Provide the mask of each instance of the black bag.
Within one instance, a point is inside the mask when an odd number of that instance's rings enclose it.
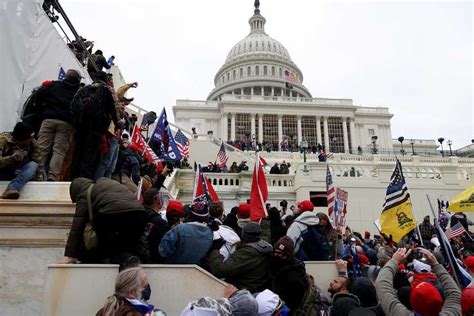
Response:
[[[44,103],[37,99],[38,92],[40,88],[35,88],[25,102],[22,108],[21,116],[21,120],[27,125],[33,129],[35,137],[37,137],[43,119]]]
[[[71,103],[71,109],[72,121],[75,126],[80,125],[86,122],[89,122],[93,126],[101,130],[107,129],[110,123],[110,119],[108,119],[105,108],[105,94],[110,93],[107,88],[103,83],[95,82],[93,84],[85,86],[78,90]]]
[[[320,229],[319,225],[315,225],[313,226],[308,226],[308,230],[306,232],[303,237],[303,241],[301,244],[298,256],[301,260],[320,261],[327,261],[329,257],[330,250],[329,243],[324,233]]]

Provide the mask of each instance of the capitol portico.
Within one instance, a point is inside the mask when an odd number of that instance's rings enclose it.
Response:
[[[266,20],[260,13],[258,5],[249,21],[250,33],[230,50],[224,64],[217,73],[214,80],[215,87],[210,93],[206,101],[178,100],[173,109],[176,124],[189,131],[194,126],[199,133],[213,132],[214,137],[226,141],[253,140],[262,144],[270,143],[280,148],[282,139],[287,137],[289,146],[298,146],[304,139],[310,147],[320,144],[328,151],[343,153],[355,153],[359,146],[364,149],[374,147],[390,151],[393,147],[390,124],[392,115],[386,107],[365,107],[354,104],[352,99],[339,99],[313,98],[308,88],[303,85],[303,73],[292,60],[287,50],[282,44],[265,33]]]

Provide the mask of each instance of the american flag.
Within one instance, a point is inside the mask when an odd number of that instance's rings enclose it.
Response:
[[[333,214],[336,195],[336,191],[333,184],[333,180],[329,165],[327,167],[326,181],[327,191],[327,196],[328,214],[330,218]]]
[[[58,80],[61,81],[65,80],[66,78],[66,73],[63,68],[64,67],[60,67],[58,76]]]
[[[180,129],[179,128],[174,137],[178,148],[180,152],[183,157],[189,157],[189,153],[190,143],[188,138],[184,135]]]
[[[452,227],[448,228],[445,232],[446,237],[450,240],[451,239],[458,236],[463,235],[465,232],[465,230],[461,223],[457,222],[459,223],[456,224]]]
[[[296,77],[294,73],[290,72],[287,70],[286,69],[284,73],[285,75],[285,80],[289,82],[293,82],[296,81]]]
[[[221,146],[217,155],[218,160],[219,158],[220,164],[220,168],[223,168],[226,164],[229,157],[227,155],[225,149],[224,143],[222,142]]]

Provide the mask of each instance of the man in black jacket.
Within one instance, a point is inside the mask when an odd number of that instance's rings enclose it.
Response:
[[[103,68],[108,69],[112,68],[111,67],[103,55],[103,53],[101,50],[97,50],[94,54],[93,53],[89,59],[87,69],[91,77],[95,82],[96,78],[96,73],[102,71]],[[94,66],[95,63],[96,69]]]
[[[44,120],[41,125],[38,136],[38,142],[42,164],[45,164],[52,150],[52,155],[48,166],[45,168],[48,172],[48,181],[59,181],[60,179],[62,165],[67,152],[74,129],[71,123],[71,115],[70,108],[72,99],[80,87],[81,76],[78,71],[71,69],[66,72],[66,79],[62,81],[53,81],[50,85],[40,88],[36,97],[44,104],[43,116]]]

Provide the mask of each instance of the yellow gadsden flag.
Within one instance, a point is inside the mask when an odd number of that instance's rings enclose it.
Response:
[[[388,236],[392,236],[393,241],[398,243],[407,233],[416,228],[416,225],[412,210],[412,206],[409,193],[405,182],[400,161],[397,158],[396,166],[391,178],[391,181],[387,189],[382,212],[380,219],[381,225],[381,231]]]
[[[449,202],[449,206],[447,210],[451,212],[474,212],[474,186],[471,186],[460,194],[455,197]]]

